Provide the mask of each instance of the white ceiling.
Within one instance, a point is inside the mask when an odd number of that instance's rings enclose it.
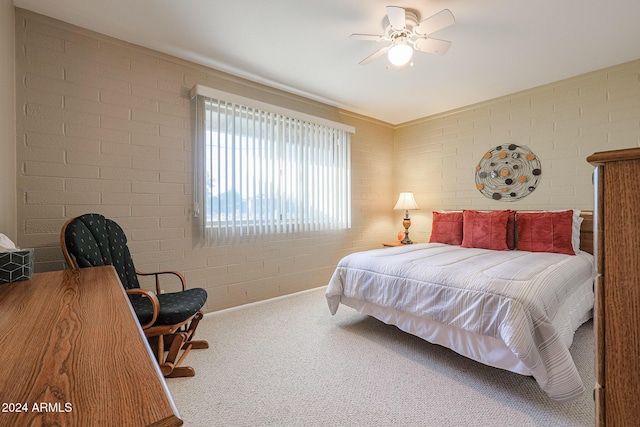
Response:
[[[640,1],[635,0],[251,0],[13,0],[14,5],[133,43],[192,61],[390,123],[397,124],[595,70],[640,58]],[[455,24],[432,35],[454,43],[444,56],[417,52],[414,56],[414,67],[400,71],[386,69],[387,62],[384,56],[365,67],[357,63],[382,46],[378,43],[349,39],[351,33],[383,34],[382,21],[387,5],[416,9],[423,19],[445,8],[450,9],[456,18]]]

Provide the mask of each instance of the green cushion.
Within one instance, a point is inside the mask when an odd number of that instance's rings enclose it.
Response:
[[[166,293],[157,295],[160,303],[160,315],[154,325],[173,325],[184,321],[198,312],[203,306],[207,299],[207,294],[205,290],[200,288],[192,288],[185,291],[173,293]],[[151,304],[147,298],[139,295],[131,295],[130,298],[132,305],[141,324],[145,324],[152,320],[153,313],[153,309]]]
[[[96,266],[113,265],[124,287],[128,289],[140,287],[132,258],[128,249],[126,235],[119,225],[99,214],[84,214],[68,224],[65,235],[65,242],[69,253],[75,257],[77,263],[80,268]]]

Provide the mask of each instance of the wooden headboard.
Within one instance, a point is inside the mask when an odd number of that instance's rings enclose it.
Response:
[[[593,211],[589,210],[581,211],[581,217],[584,219],[581,225],[580,236],[580,250],[593,254],[594,250],[593,215]]]

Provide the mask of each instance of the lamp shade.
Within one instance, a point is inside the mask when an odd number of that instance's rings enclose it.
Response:
[[[412,192],[401,192],[399,196],[398,200],[393,210],[412,210],[419,209]]]

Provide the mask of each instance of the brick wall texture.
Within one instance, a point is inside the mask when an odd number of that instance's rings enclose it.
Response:
[[[417,241],[428,240],[432,209],[533,209],[592,208],[591,166],[584,159],[595,151],[638,146],[640,138],[640,60],[453,111],[396,126],[357,115],[77,27],[16,8],[16,73],[18,245],[35,248],[36,271],[65,268],[59,245],[59,232],[66,219],[88,212],[98,212],[117,221],[125,229],[137,268],[148,271],[173,269],[183,271],[190,285],[206,288],[209,293],[207,312],[325,285],[340,257],[355,251],[380,247],[381,242],[393,240],[401,225],[401,213],[392,211],[398,191],[413,191],[422,210],[413,213],[412,238]],[[343,232],[272,235],[206,245],[193,235],[192,210],[192,122],[189,90],[197,83],[352,125],[357,129],[352,138],[352,228]],[[484,152],[505,142],[529,146],[542,160],[543,176],[538,190],[520,202],[506,203],[487,199],[475,189],[474,169]]]
[[[640,146],[640,61],[637,60],[466,107],[396,126],[394,134],[394,192],[413,191],[421,210],[412,213],[412,238],[431,235],[432,210],[465,209],[513,209],[517,210],[572,209],[593,210],[592,166],[585,159],[595,152]],[[513,202],[497,201],[487,198],[476,189],[475,170],[484,153],[506,143],[526,146],[540,158],[542,171],[541,180],[537,189],[524,198]],[[396,212],[394,222],[399,223],[402,217]]]
[[[58,270],[65,267],[59,244],[59,232],[66,219],[89,212],[98,212],[118,222],[125,229],[137,268],[144,271],[178,270],[184,273],[190,287],[204,287],[209,293],[207,312],[325,285],[340,258],[350,252],[378,247],[392,236],[392,185],[393,128],[389,125],[221,73],[217,71],[63,23],[46,17],[16,8],[16,25],[18,244],[22,247],[35,247],[36,271]],[[355,126],[356,130],[352,138],[352,228],[343,232],[288,234],[240,239],[207,246],[192,234],[192,122],[189,90],[197,83]]]

